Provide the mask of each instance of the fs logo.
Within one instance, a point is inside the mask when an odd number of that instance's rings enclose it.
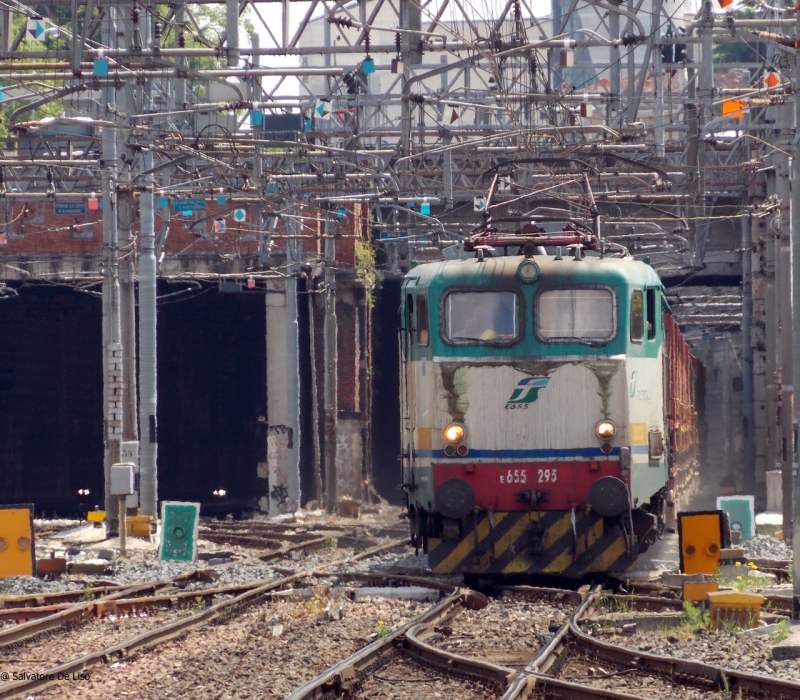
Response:
[[[507,401],[506,408],[527,408],[527,405],[536,401],[540,390],[547,386],[550,377],[526,377],[519,382]]]

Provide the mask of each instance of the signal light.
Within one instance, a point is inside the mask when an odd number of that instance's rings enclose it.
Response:
[[[467,445],[461,444],[456,448],[456,452],[458,456],[462,457],[466,457],[467,456],[469,452],[469,448]]]

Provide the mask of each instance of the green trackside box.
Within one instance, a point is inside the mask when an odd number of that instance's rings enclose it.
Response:
[[[169,561],[182,561],[191,562],[195,561],[197,554],[197,544],[199,524],[200,503],[174,502],[162,502],[162,517],[161,540],[159,554],[160,560]]]
[[[742,543],[756,535],[754,505],[754,497],[751,495],[735,495],[733,496],[721,496],[717,497],[717,509],[721,510],[728,514],[730,523],[731,530],[740,531]]]

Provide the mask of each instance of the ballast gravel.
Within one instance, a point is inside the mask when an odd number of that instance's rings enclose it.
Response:
[[[532,602],[516,599],[510,595],[499,598],[490,598],[488,607],[477,611],[463,611],[446,626],[440,626],[442,633],[428,641],[441,649],[457,654],[517,669],[524,668],[534,657],[543,644],[550,638],[550,629],[556,629],[564,623],[574,608],[568,605],[559,605],[543,602]]]
[[[792,559],[792,550],[782,541],[774,537],[763,535],[757,535],[744,542],[742,546],[747,557],[753,559],[763,559],[786,560]]]
[[[77,590],[86,587],[80,583],[62,580],[54,581],[46,581],[34,577],[26,576],[18,576],[2,579],[0,579],[0,596],[15,596],[62,592],[72,590]]]
[[[105,666],[95,666],[88,670],[89,679],[62,683],[34,694],[31,700],[119,700],[123,698],[152,700],[281,700],[309,680],[373,641],[380,630],[388,631],[421,614],[430,604],[372,598],[356,602],[337,596],[336,589],[319,586],[310,599],[285,600],[253,606],[223,624],[211,624],[189,633],[184,638],[166,643],[153,651]],[[329,601],[338,613],[338,603],[343,602],[342,619],[322,620]]]
[[[793,681],[800,681],[800,665],[795,661],[775,661],[771,660],[772,648],[775,643],[775,637],[766,634],[750,636],[739,633],[702,629],[687,633],[679,628],[675,630],[636,635],[628,638],[618,636],[605,639],[619,645],[644,651],[661,656],[669,656],[688,659],[748,673],[756,673]]]

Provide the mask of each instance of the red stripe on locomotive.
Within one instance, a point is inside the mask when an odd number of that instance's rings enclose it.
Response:
[[[469,484],[475,493],[477,508],[499,511],[527,511],[532,509],[531,503],[520,500],[518,493],[528,491],[547,492],[546,500],[540,505],[539,510],[568,510],[585,507],[589,502],[589,491],[593,483],[603,476],[621,477],[620,462],[604,460],[566,461],[519,463],[484,463],[472,464],[446,463],[433,465],[435,491],[448,479],[460,479]]]

